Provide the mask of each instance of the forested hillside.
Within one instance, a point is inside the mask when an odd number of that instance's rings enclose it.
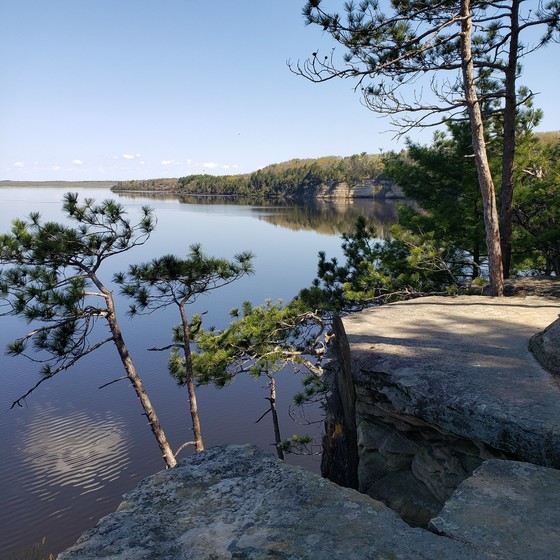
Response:
[[[287,162],[271,165],[249,174],[216,176],[205,174],[192,175],[174,179],[157,179],[119,182],[113,187],[114,191],[170,191],[185,194],[240,195],[246,196],[292,198],[301,198],[317,196],[321,192],[342,183],[355,186],[368,182],[376,181],[382,175],[383,165],[381,156],[362,153],[348,157],[331,156],[315,159],[295,159]]]

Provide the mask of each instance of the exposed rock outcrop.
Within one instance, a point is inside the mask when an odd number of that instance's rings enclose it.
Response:
[[[323,450],[321,466],[321,475],[342,486],[357,489],[359,485],[358,474],[358,451],[355,406],[356,398],[352,376],[350,349],[341,319],[336,315],[333,320],[333,336],[330,353],[331,357],[329,364],[325,369],[324,379],[327,390],[325,407],[329,412],[325,421],[325,433],[322,443]]]
[[[508,560],[551,559],[560,557],[560,533],[558,529],[558,517],[560,498],[560,471],[536,466],[530,463],[492,460],[486,462],[468,479],[463,482],[445,505],[439,516],[430,523],[430,527],[439,534],[473,544],[478,550],[491,553]]]
[[[378,197],[385,198],[390,189],[383,181],[376,178],[364,180],[360,183],[336,182],[325,183],[319,186],[313,197],[330,199],[331,198],[369,198]]]
[[[59,556],[59,560],[132,560],[149,559],[183,560],[259,559],[270,558],[298,560],[368,559],[431,560],[437,559],[472,560],[495,558],[471,546],[419,529],[412,529],[383,504],[353,490],[339,487],[304,469],[287,465],[271,455],[252,446],[229,446],[200,453],[180,463],[179,467],[161,472],[147,479],[125,497],[117,511],[102,519],[96,527],[84,534],[76,544]]]
[[[531,337],[529,344],[529,348],[544,368],[555,374],[560,374],[560,319],[557,319],[545,329]]]
[[[557,558],[560,542],[556,526],[560,496],[560,420],[560,382],[538,364],[528,350],[527,339],[557,317],[559,301],[542,297],[506,298],[459,297],[455,298],[426,298],[370,309],[334,321],[335,342],[330,352],[331,364],[327,371],[331,414],[327,420],[322,471],[342,484],[359,488],[393,508],[349,488],[343,488],[300,468],[288,465],[252,446],[217,447],[182,461],[177,468],[155,474],[126,496],[119,509],[82,536],[76,545],[59,556],[59,560],[137,560],[151,558],[208,560],[277,558],[292,559],[508,559]],[[393,510],[413,524],[429,527],[433,532],[408,526]]]
[[[493,458],[514,458],[549,467],[560,468],[560,383],[537,364],[527,348],[529,337],[558,316],[558,300],[534,297],[490,298],[466,296],[454,298],[431,297],[391,304],[346,316],[344,322],[350,346],[356,395],[356,413],[359,455],[359,489],[397,509],[411,523],[424,526],[438,512],[457,486],[485,460]]]

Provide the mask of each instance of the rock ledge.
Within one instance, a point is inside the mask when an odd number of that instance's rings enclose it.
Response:
[[[494,558],[469,546],[424,530],[411,528],[383,504],[353,490],[340,487],[304,469],[288,465],[254,446],[229,446],[224,448],[214,448],[183,461],[174,469],[163,471],[147,479],[126,496],[117,511],[102,519],[96,527],[85,533],[73,547],[59,555],[59,560],[133,560],[163,558],[167,560],[183,559],[204,560],[238,559],[251,560],[268,558],[329,560],[333,559],[356,560],[372,559],[427,560],[441,559],[472,560]]]

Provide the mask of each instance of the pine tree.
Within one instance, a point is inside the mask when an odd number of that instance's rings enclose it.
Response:
[[[167,255],[139,265],[132,265],[126,274],[117,274],[115,280],[121,287],[122,293],[133,299],[134,303],[130,309],[131,316],[140,313],[150,313],[173,305],[177,307],[181,321],[179,327],[175,329],[175,343],[171,345],[173,352],[169,363],[170,371],[180,385],[187,385],[190,412],[193,428],[195,451],[204,451],[201,425],[199,416],[191,348],[193,329],[200,329],[200,317],[195,317],[194,322],[187,317],[186,306],[195,302],[198,297],[231,283],[245,275],[253,273],[252,263],[253,255],[248,251],[235,256],[233,261],[206,256],[202,251],[201,246],[196,244],[191,246],[190,252],[185,260],[172,255]],[[182,351],[182,357],[178,351],[179,347]]]
[[[71,225],[43,221],[39,213],[32,213],[27,220],[14,220],[11,232],[0,236],[0,262],[3,266],[0,275],[0,297],[3,302],[3,314],[18,316],[39,325],[9,345],[8,354],[23,355],[43,363],[41,379],[11,406],[19,405],[44,382],[72,366],[82,358],[108,343],[115,345],[129,381],[133,387],[159,446],[167,467],[175,466],[176,460],[151,402],[135,367],[123,337],[117,316],[112,291],[103,282],[98,273],[105,260],[146,243],[157,222],[151,209],[143,206],[139,222],[132,225],[123,206],[110,199],[98,204],[92,199],[86,199],[81,204],[76,193],[67,193],[64,197],[63,208]],[[104,338],[94,339],[103,324],[109,329]],[[30,345],[38,355],[31,356],[28,352]]]

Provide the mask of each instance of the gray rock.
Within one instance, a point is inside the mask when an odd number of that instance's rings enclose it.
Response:
[[[538,333],[532,337],[529,342],[529,348],[534,354],[536,358],[541,364],[545,368],[549,371],[556,374],[560,374],[560,319],[557,319],[543,331]]]
[[[330,359],[324,370],[323,381],[327,390],[325,401],[325,406],[328,411],[325,420],[325,433],[322,439],[321,475],[342,486],[358,489],[358,457],[357,432],[355,414],[355,402],[356,398],[353,385],[350,352],[341,319],[336,315],[333,320],[333,334],[329,353]]]
[[[558,530],[560,494],[560,471],[521,462],[490,460],[477,469],[471,478],[464,481],[446,504],[438,517],[431,521],[430,526],[435,532],[472,544],[478,549],[508,560],[553,559],[560,557],[560,534]]]
[[[530,336],[557,317],[560,306],[557,300],[536,297],[488,298],[477,296],[464,296],[455,298],[431,297],[390,304],[344,317],[344,324],[350,345],[354,375],[358,393],[356,405],[358,416],[365,399],[364,393],[371,392],[370,403],[378,409],[391,408],[394,417],[401,415],[409,422],[420,421],[455,435],[491,446],[496,449],[544,466],[560,467],[560,387],[556,379],[536,362],[526,346]]]
[[[393,507],[411,524],[423,526],[437,513],[459,484],[487,459],[519,459],[560,469],[560,385],[555,377],[541,367],[528,350],[527,343],[532,334],[545,326],[558,315],[560,303],[557,299],[536,297],[491,298],[467,296],[463,297],[431,297],[390,304],[346,316],[343,320],[350,348],[355,388],[359,462],[359,489]]]
[[[96,527],[84,534],[74,546],[60,555],[59,560],[94,560],[187,559],[206,560],[271,558],[329,560],[339,558],[346,560],[389,559],[431,560],[438,559],[469,560],[494,558],[492,554],[424,530],[411,528],[383,504],[353,490],[340,487],[306,470],[280,462],[271,455],[252,446],[230,446],[206,451],[181,462],[178,467],[161,472],[145,480],[126,496],[116,512],[102,519]]]

